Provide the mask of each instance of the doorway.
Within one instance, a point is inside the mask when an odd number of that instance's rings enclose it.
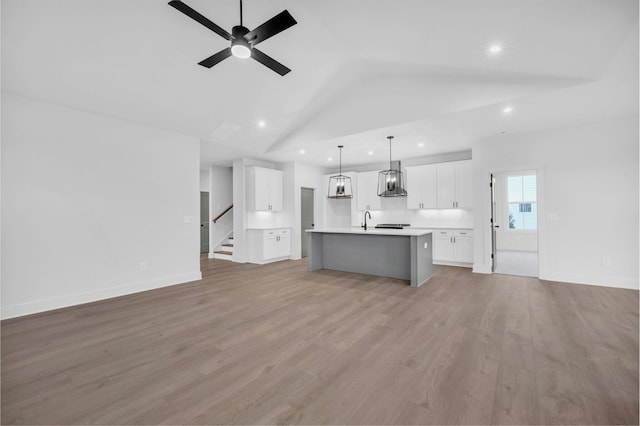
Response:
[[[490,178],[491,196],[491,239],[492,273],[514,275],[539,277],[538,240],[538,200],[538,182],[536,170],[518,170],[491,174]]]
[[[314,189],[302,187],[301,192],[301,257],[308,257],[308,234],[306,230],[314,228]]]
[[[200,234],[201,248],[201,254],[210,252],[209,251],[209,194],[208,192],[200,192],[200,216],[201,230]]]

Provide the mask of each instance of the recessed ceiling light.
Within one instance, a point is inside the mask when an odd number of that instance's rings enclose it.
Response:
[[[328,159],[326,159],[330,162],[334,160],[333,159],[332,157],[328,157]]]
[[[501,53],[503,49],[503,48],[501,45],[497,44],[493,44],[488,48],[488,52],[493,55],[497,55]]]
[[[373,155],[373,151],[369,150],[371,151],[368,151],[368,155],[372,156]]]
[[[503,109],[503,113],[508,114],[512,112],[513,111],[513,107],[509,106],[508,106],[504,108]]]
[[[507,132],[507,130],[503,130],[499,133],[504,134],[508,133]]]
[[[266,126],[266,122],[264,120],[260,120],[259,122],[258,120],[258,125],[260,128],[264,128]]]
[[[306,151],[304,149],[300,149],[299,152],[299,154],[303,155],[303,153],[304,155]]]
[[[419,142],[421,143],[418,143],[418,147],[424,147],[425,144],[423,142]]]

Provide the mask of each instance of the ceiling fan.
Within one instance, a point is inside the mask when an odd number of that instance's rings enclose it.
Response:
[[[172,0],[168,4],[211,30],[225,39],[231,42],[231,46],[220,51],[198,63],[199,65],[210,68],[232,55],[241,58],[251,57],[284,77],[291,70],[256,48],[256,45],[298,23],[287,10],[285,10],[251,31],[242,24],[242,0],[240,0],[240,25],[233,27],[231,34],[181,1],[177,0]]]

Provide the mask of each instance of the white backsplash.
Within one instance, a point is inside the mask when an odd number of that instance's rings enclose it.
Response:
[[[382,210],[377,210],[371,211],[371,219],[367,219],[367,224],[396,223],[410,224],[412,227],[431,228],[429,227],[473,228],[473,211],[464,209],[440,209],[418,210],[410,210],[406,208],[406,198],[402,197],[396,198],[381,198]],[[353,209],[352,218],[352,226],[360,226],[364,220],[364,212]]]
[[[287,215],[283,212],[255,211],[247,212],[247,228],[273,228],[280,227],[285,228],[290,226]]]

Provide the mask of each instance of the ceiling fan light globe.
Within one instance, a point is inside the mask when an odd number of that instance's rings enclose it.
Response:
[[[250,57],[251,55],[251,49],[246,45],[241,42],[238,42],[238,40],[235,40],[232,44],[231,49],[232,55],[238,58],[245,59]]]

